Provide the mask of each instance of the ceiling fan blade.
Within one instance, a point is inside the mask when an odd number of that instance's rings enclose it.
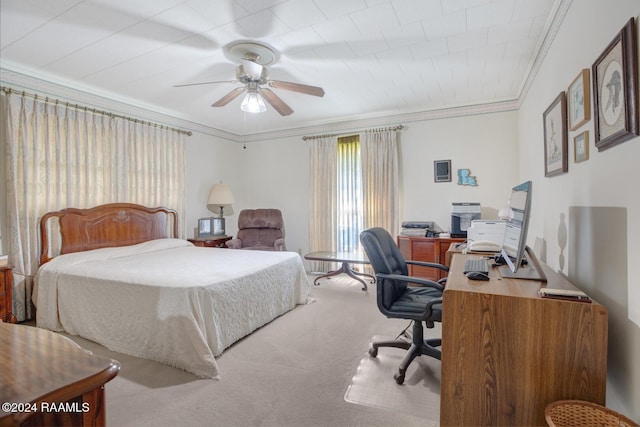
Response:
[[[255,79],[259,79],[261,75],[264,67],[260,64],[255,62],[248,59],[241,59],[242,65],[244,71],[250,78]]]
[[[205,85],[211,84],[226,83],[237,83],[237,80],[228,80],[226,81],[216,81],[204,82],[185,84],[175,85],[172,87],[184,87],[188,86]]]
[[[259,92],[262,96],[280,115],[285,116],[289,115],[293,113],[293,111],[281,98],[277,96],[274,92],[267,88],[262,88]]]
[[[282,89],[301,93],[314,96],[323,97],[325,93],[323,89],[319,87],[284,81],[270,80],[269,82],[269,86],[279,89]]]
[[[233,100],[243,93],[246,89],[245,87],[239,87],[234,89],[221,98],[213,104],[212,103],[212,107],[221,107],[226,105]]]

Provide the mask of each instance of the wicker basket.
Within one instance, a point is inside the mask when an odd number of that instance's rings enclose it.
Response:
[[[560,400],[547,405],[545,412],[545,417],[547,422],[550,427],[567,427],[571,426],[590,427],[640,427],[639,425],[625,416],[605,407],[591,402],[576,400]]]

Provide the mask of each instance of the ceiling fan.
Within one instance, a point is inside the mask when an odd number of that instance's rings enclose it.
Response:
[[[285,116],[292,114],[294,110],[288,105],[274,92],[270,88],[286,90],[320,97],[324,96],[324,90],[320,87],[306,85],[298,83],[270,79],[266,65],[272,64],[276,57],[274,51],[269,47],[263,44],[254,42],[240,42],[227,46],[226,53],[233,59],[239,60],[241,64],[236,67],[236,79],[231,81],[215,81],[176,85],[173,87],[180,87],[221,83],[240,83],[244,86],[237,87],[212,104],[212,107],[223,107],[242,94],[246,94],[241,106],[242,111],[253,112],[261,112],[267,110],[263,100],[267,101],[280,115]]]

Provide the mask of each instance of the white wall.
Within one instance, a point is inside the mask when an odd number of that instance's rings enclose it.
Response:
[[[214,216],[219,212],[211,212],[207,207],[207,202],[212,185],[222,181],[230,186],[235,198],[238,199],[239,174],[237,165],[238,161],[237,145],[202,133],[195,132],[191,137],[186,137],[185,149],[186,153],[186,205],[185,222],[186,238],[194,238],[194,230],[197,225],[198,218]],[[237,229],[235,216],[228,216],[226,220],[227,234],[233,234]]]
[[[509,198],[512,187],[518,183],[518,135],[517,112],[505,112],[425,121],[408,124],[401,135],[401,167],[403,191],[401,219],[406,220],[433,220],[444,230],[450,230],[451,202],[480,202],[483,209],[483,217],[489,219],[497,219],[497,210],[504,206]],[[433,161],[437,160],[452,160],[452,183],[434,183]],[[457,169],[470,169],[471,175],[476,177],[477,187],[457,185]]]
[[[546,262],[563,273],[609,309],[609,337],[607,405],[640,420],[640,366],[637,362],[640,351],[640,241],[634,237],[640,235],[640,194],[636,185],[640,155],[640,137],[599,153],[593,143],[593,119],[576,131],[569,133],[569,173],[551,178],[544,178],[542,114],[560,92],[565,90],[583,68],[589,68],[631,17],[639,18],[640,4],[637,0],[617,0],[609,2],[598,0],[574,1],[519,111],[520,180],[530,179],[534,180],[533,211],[530,234],[545,239],[547,251]],[[573,162],[573,137],[584,130],[590,131],[589,160],[577,164]]]
[[[400,165],[404,191],[401,200],[402,220],[435,220],[445,231],[450,228],[451,202],[480,202],[483,207],[483,216],[495,219],[498,209],[504,205],[510,194],[510,188],[517,183],[518,174],[517,153],[517,112],[503,112],[409,123],[401,133],[400,150]],[[219,177],[231,185],[236,201],[233,207],[236,214],[227,218],[227,234],[237,231],[237,212],[246,208],[272,207],[281,209],[285,218],[287,249],[305,254],[309,251],[309,175],[308,163],[310,142],[298,137],[247,143],[245,150],[242,144],[235,143],[215,142],[207,146],[206,140],[200,141],[192,137],[194,141],[188,140],[187,169],[189,187],[188,220],[192,225],[201,213],[205,214],[202,200],[206,200],[209,184]],[[433,160],[452,159],[453,180],[449,183],[433,183]],[[468,168],[477,179],[478,187],[458,186],[456,173],[458,168]],[[222,163],[214,160],[222,155],[226,158]],[[210,162],[207,155],[215,161]]]

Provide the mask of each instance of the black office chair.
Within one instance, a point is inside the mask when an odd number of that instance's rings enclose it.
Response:
[[[430,356],[440,360],[442,355],[438,348],[441,344],[441,339],[424,339],[422,321],[429,328],[434,328],[434,322],[442,322],[442,300],[443,286],[439,283],[429,280],[408,276],[407,264],[436,268],[449,272],[448,268],[440,264],[405,260],[390,234],[382,228],[371,228],[360,232],[360,240],[376,275],[377,293],[377,304],[380,311],[389,318],[409,319],[413,321],[412,343],[401,339],[373,342],[369,350],[369,355],[376,358],[379,347],[394,347],[408,350],[399,367],[399,371],[393,376],[398,384],[403,384],[406,370],[415,357],[422,355]],[[409,282],[419,286],[408,286]]]

